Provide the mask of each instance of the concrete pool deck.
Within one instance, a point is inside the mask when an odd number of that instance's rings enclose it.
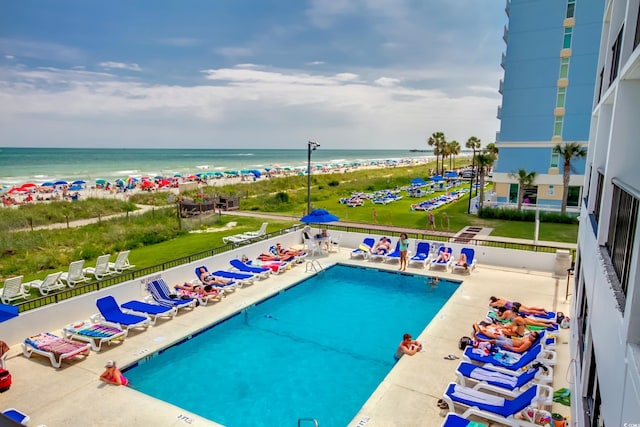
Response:
[[[172,320],[161,320],[147,331],[133,331],[123,343],[104,347],[100,353],[93,352],[87,357],[63,362],[61,369],[53,369],[47,359],[36,355],[29,359],[25,358],[19,345],[11,346],[6,364],[13,377],[13,384],[10,390],[0,395],[0,411],[13,406],[31,417],[31,425],[61,426],[215,426],[219,425],[180,408],[155,399],[127,387],[115,387],[100,382],[98,378],[107,360],[116,360],[119,366],[124,367],[222,319],[309,276],[302,264],[281,275],[276,275],[235,292],[220,302],[198,307],[192,312],[184,311]],[[472,325],[486,316],[488,297],[493,295],[569,313],[569,301],[564,300],[565,280],[554,279],[550,273],[496,267],[480,264],[469,276],[409,267],[407,273],[434,275],[463,281],[459,288],[424,331],[409,331],[426,345],[427,351],[402,358],[373,393],[349,425],[373,427],[410,426],[441,426],[444,414],[436,404],[449,382],[455,381],[455,369],[460,361],[443,359],[448,354],[462,356],[457,346],[459,337],[471,335]],[[569,361],[568,330],[561,330],[557,346],[558,362],[554,369],[553,390],[569,385],[567,376]],[[344,263],[396,270],[398,265],[349,259],[350,249],[343,248],[338,252],[318,259],[323,264]],[[568,408],[554,403],[554,412],[568,414]],[[194,369],[194,375],[209,374],[206,369]],[[215,370],[209,373],[212,377],[212,393],[215,393]],[[219,404],[219,399],[212,397],[212,404]],[[301,419],[311,414],[300,414]],[[297,426],[295,418],[290,425]]]

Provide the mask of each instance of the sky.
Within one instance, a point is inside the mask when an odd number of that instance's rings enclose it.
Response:
[[[505,47],[502,36],[507,19],[504,0],[155,0],[23,0],[3,2],[0,14],[0,147],[202,148],[305,148],[309,139],[334,149],[426,149],[428,136],[439,131],[462,145],[473,135],[486,144],[494,141],[499,124],[495,114],[501,99],[498,88],[503,72],[499,62]]]

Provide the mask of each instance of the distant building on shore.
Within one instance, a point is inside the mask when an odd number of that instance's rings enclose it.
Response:
[[[499,149],[499,157],[494,167],[493,178],[496,201],[500,203],[517,203],[519,182],[512,175],[522,169],[537,173],[533,186],[525,190],[525,196],[531,203],[543,207],[559,208],[562,202],[563,186],[563,161],[551,151],[557,143],[574,142],[587,146],[589,136],[592,101],[594,91],[604,0],[508,0],[505,11],[510,20],[504,31],[506,50],[502,57],[504,76],[499,88],[503,103],[498,109],[498,117],[501,121],[500,130],[496,137],[496,145]],[[578,207],[582,192],[585,159],[572,160],[573,171],[569,181],[568,207]]]
[[[607,0],[603,15],[604,21],[601,32],[599,57],[595,73],[596,87],[593,103],[586,170],[584,198],[580,200],[580,222],[573,294],[571,332],[571,425],[588,427],[603,426],[640,426],[640,232],[639,215],[640,193],[640,0]],[[581,0],[579,7],[587,3]]]

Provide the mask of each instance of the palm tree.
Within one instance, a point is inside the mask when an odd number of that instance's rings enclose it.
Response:
[[[441,132],[434,132],[428,140],[428,145],[434,147],[434,154],[436,157],[436,174],[439,170],[439,157],[443,152],[443,143],[447,143],[444,134]]]
[[[536,177],[536,172],[534,171],[528,173],[524,168],[520,168],[518,173],[512,173],[508,175],[511,177],[517,179],[519,184],[518,195],[518,201],[517,208],[519,212],[521,210],[524,194],[525,189],[533,185]]]
[[[476,151],[480,148],[481,144],[481,140],[475,136],[471,136],[465,144],[466,148],[473,149],[472,162],[472,171],[473,173],[470,182],[470,191],[468,205],[468,209],[467,213],[470,213],[471,209],[471,201],[473,186],[474,179],[475,173],[475,161]]]
[[[448,151],[450,158],[450,170],[454,169],[452,163],[455,164],[455,157],[459,154],[461,150],[461,146],[456,140],[449,142],[447,145]]]
[[[563,189],[561,211],[562,216],[566,213],[569,185],[570,173],[575,171],[570,162],[575,158],[577,159],[586,157],[587,153],[587,148],[576,142],[566,142],[568,143],[554,145],[552,152],[559,155],[563,160]]]
[[[484,197],[484,182],[485,174],[489,168],[493,165],[494,161],[493,157],[489,154],[481,152],[475,156],[474,160],[476,165],[478,169],[479,183],[479,207],[483,207]]]
[[[486,152],[490,154],[495,158],[493,159],[497,159],[498,157],[499,150],[495,143],[489,143],[485,148]]]

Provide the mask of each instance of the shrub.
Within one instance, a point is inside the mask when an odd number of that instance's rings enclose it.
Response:
[[[339,181],[333,180],[328,183],[328,186],[332,187],[336,187],[340,185]]]
[[[486,207],[478,210],[478,217],[486,219],[495,219],[513,221],[535,222],[535,211],[531,210],[525,210],[519,211],[515,209]],[[567,215],[563,215],[559,213],[547,212],[540,212],[540,222],[555,223],[573,224],[577,223],[577,219],[575,216]]]

